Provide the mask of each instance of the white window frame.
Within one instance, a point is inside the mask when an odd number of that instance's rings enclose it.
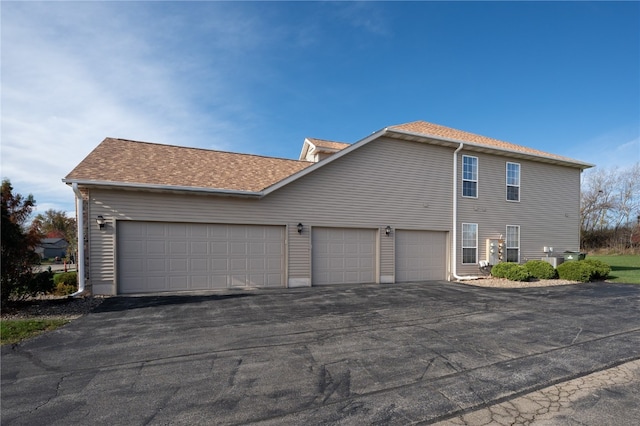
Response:
[[[462,234],[461,232],[462,237],[461,241],[462,247],[462,265],[478,264],[478,223],[462,223]],[[473,246],[465,245],[465,227],[472,226],[474,227],[475,239]],[[465,262],[465,249],[475,249],[475,257],[474,262]]]
[[[513,202],[520,202],[521,196],[520,184],[521,180],[521,164],[513,162],[506,162],[505,172],[506,194],[505,193],[506,201]],[[509,168],[510,165],[514,165],[517,166],[517,183],[510,183]],[[513,200],[509,199],[509,188],[511,187],[518,188],[518,198]]]
[[[478,198],[478,190],[479,192],[478,184],[479,166],[479,162],[478,157],[474,156],[464,155],[462,157],[462,196],[466,198]],[[470,179],[465,178],[465,158],[475,159],[475,175]],[[465,182],[475,182],[475,196],[469,195],[465,195],[464,192]],[[473,170],[472,173],[473,176]]]
[[[509,255],[509,250],[517,250],[517,258],[514,263],[520,263],[521,252],[520,247],[520,225],[506,225],[505,244],[505,261],[510,262],[514,262],[514,260],[510,260]],[[517,241],[514,242],[510,237],[509,228],[515,228],[517,233]]]

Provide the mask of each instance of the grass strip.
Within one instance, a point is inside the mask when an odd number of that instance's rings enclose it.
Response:
[[[0,321],[0,345],[17,343],[22,340],[36,336],[45,332],[53,330],[67,324],[70,320],[62,319],[17,319],[13,320],[4,320]]]
[[[604,262],[611,266],[611,272],[607,281],[619,283],[625,283],[640,284],[640,255],[588,255],[587,258],[596,259]]]

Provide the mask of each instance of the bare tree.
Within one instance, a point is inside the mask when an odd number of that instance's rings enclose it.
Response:
[[[590,248],[606,246],[611,247],[628,247],[634,245],[634,232],[638,233],[638,226],[637,221],[640,216],[640,162],[628,168],[598,169],[586,172],[583,176],[581,206],[581,223],[583,247]]]

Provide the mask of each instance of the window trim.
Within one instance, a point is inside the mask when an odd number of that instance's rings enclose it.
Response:
[[[463,265],[472,265],[478,263],[479,250],[478,249],[478,223],[462,223],[461,230],[462,237],[461,239],[462,253],[461,251],[462,257],[461,261]],[[473,225],[475,228],[475,246],[465,246],[465,237],[464,239],[465,231],[465,225]],[[475,260],[473,263],[465,262],[464,251],[465,247],[467,249],[475,249]]]
[[[520,225],[506,225],[505,234],[505,262],[513,262],[508,258],[509,249],[514,250],[512,249],[517,249],[518,256],[516,263],[520,263],[521,255],[521,229]],[[509,238],[509,228],[517,228],[517,246],[509,246],[510,241]]]
[[[478,185],[479,177],[479,161],[478,157],[469,155],[463,155],[462,158],[462,197],[467,198],[473,198],[477,199],[479,190],[478,188],[479,184]],[[465,158],[475,159],[475,179],[465,179]],[[475,182],[475,196],[467,195],[464,194],[464,182]]]
[[[505,195],[506,201],[511,202],[520,202],[521,198],[521,164],[514,162],[506,162],[505,169],[505,177],[506,191]],[[515,185],[509,183],[509,165],[518,165],[517,184]],[[515,199],[509,199],[509,187],[514,187],[518,188],[518,196],[517,200]]]

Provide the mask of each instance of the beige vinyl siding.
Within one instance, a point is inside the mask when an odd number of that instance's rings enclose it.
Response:
[[[116,225],[115,221],[111,217],[105,216],[106,221],[104,229],[100,230],[96,222],[96,217],[101,214],[104,216],[103,210],[96,204],[92,202],[93,189],[89,194],[88,211],[86,225],[89,232],[84,235],[88,235],[88,250],[90,260],[88,264],[88,274],[89,282],[92,286],[92,291],[97,294],[108,294],[112,292],[115,281],[115,247]]]
[[[308,279],[310,276],[310,245],[311,229],[309,225],[303,223],[303,229],[302,233],[298,233],[297,228],[298,223],[302,223],[301,221],[288,223],[288,274],[288,279]]]
[[[479,178],[481,182],[478,188],[478,199],[463,198],[460,190],[458,196],[458,235],[462,235],[462,223],[478,223],[478,238],[479,260],[487,259],[485,240],[489,238],[498,238],[501,234],[506,237],[506,225],[520,225],[520,261],[525,262],[530,259],[540,259],[543,255],[543,246],[554,246],[555,253],[560,254],[565,250],[578,250],[579,241],[580,169],[564,167],[518,159],[520,166],[520,202],[506,201],[506,163],[515,161],[509,158],[480,153],[473,153],[479,157]],[[461,254],[461,241],[458,240],[458,275],[478,274],[478,265],[462,265]],[[457,172],[461,177],[461,169]]]
[[[392,229],[388,237],[385,232],[386,225],[380,227],[378,234],[379,234],[379,251],[380,255],[379,272],[379,279],[381,283],[395,282],[395,244],[396,230]]]
[[[451,228],[451,168],[452,149],[380,138],[328,164],[261,199],[167,192],[148,192],[129,190],[92,189],[90,200],[91,208],[90,223],[100,214],[110,221],[119,220],[280,225],[289,225],[288,267],[289,278],[311,278],[309,226],[327,227],[382,228],[425,229],[447,231]],[[114,239],[110,232],[102,232],[91,226],[91,248],[92,262],[99,262],[98,268],[91,271],[91,285],[114,283]],[[379,270],[393,271],[388,259],[394,259],[386,247],[385,260]],[[300,222],[306,226],[301,236],[291,228]]]

